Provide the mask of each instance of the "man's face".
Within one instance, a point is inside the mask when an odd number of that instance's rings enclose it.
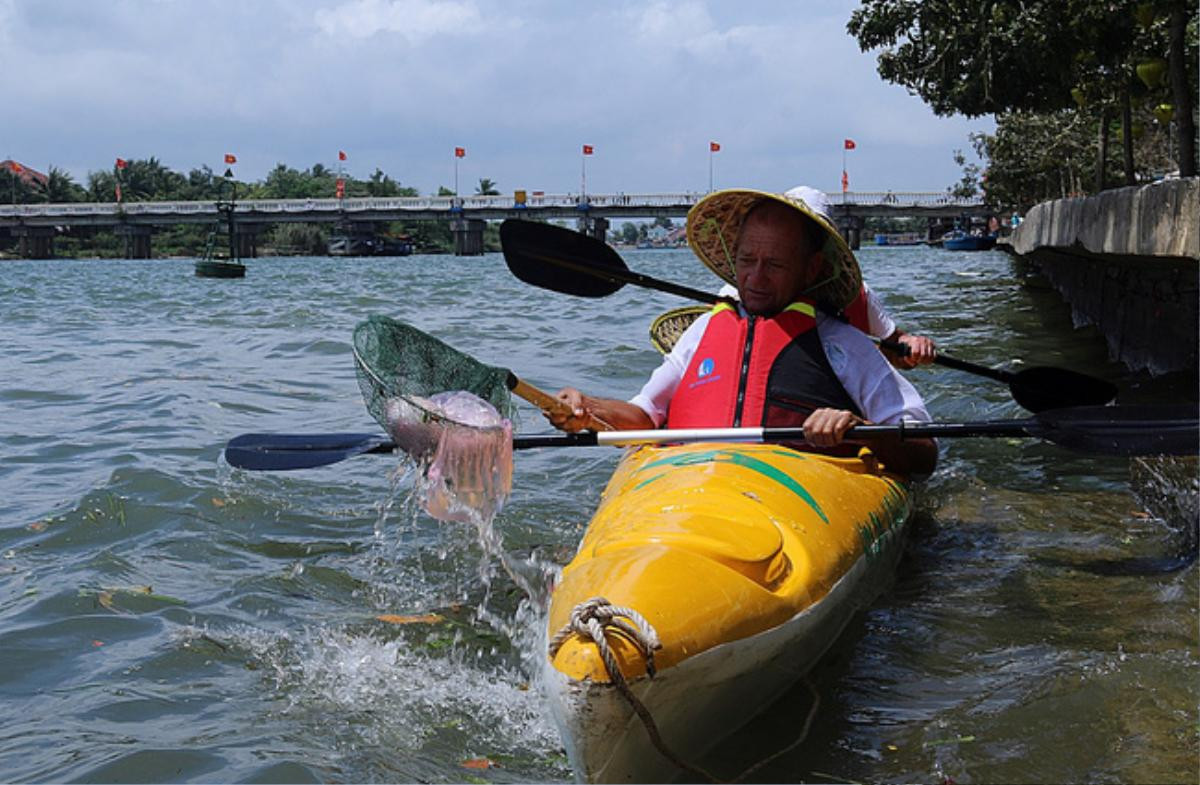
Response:
[[[735,279],[741,302],[749,314],[761,316],[773,316],[791,303],[811,284],[814,272],[822,267],[819,252],[806,257],[805,225],[795,211],[783,205],[768,203],[751,212],[743,222],[735,254]]]

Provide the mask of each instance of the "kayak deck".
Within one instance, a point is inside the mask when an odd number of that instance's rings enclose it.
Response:
[[[770,444],[708,444],[631,449],[620,462],[573,559],[564,569],[551,601],[548,624],[551,636],[566,625],[574,607],[597,596],[640,613],[654,629],[663,647],[653,654],[657,675],[648,680],[646,659],[627,635],[609,633],[606,640],[624,677],[655,718],[664,738],[677,753],[694,755],[759,712],[779,690],[803,674],[828,647],[855,611],[873,598],[891,572],[910,507],[907,485],[880,470],[868,452],[861,458],[831,458]],[[664,760],[649,744],[640,721],[613,687],[595,642],[571,634],[550,660],[549,678],[553,706],[578,777],[611,781],[658,777]]]

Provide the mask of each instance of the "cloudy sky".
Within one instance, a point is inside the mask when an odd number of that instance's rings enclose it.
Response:
[[[561,194],[580,190],[582,144],[595,148],[585,164],[588,192],[658,193],[708,189],[710,140],[722,147],[713,157],[714,184],[782,190],[800,183],[838,191],[845,137],[858,143],[847,155],[851,190],[943,190],[959,177],[952,151],[970,151],[969,132],[993,130],[990,119],[936,118],[920,100],[878,78],[873,53],[862,53],[844,28],[856,3],[848,0],[612,0],[594,3],[554,0],[0,0],[0,158],[10,157],[43,171],[55,165],[85,183],[88,172],[111,167],[115,158],[156,158],[182,173],[205,164],[221,170],[223,153],[236,153],[238,179],[258,180],[279,162],[302,170],[318,162],[335,168],[339,149],[346,151],[348,172],[365,178],[377,168],[424,194],[455,183],[455,146],[467,149],[458,171],[460,191],[471,192],[484,176],[505,192],[520,188]]]

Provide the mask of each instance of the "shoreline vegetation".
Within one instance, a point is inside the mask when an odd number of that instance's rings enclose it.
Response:
[[[206,165],[184,174],[169,169],[154,157],[119,161],[110,171],[88,172],[86,186],[76,183],[70,174],[53,166],[44,174],[18,161],[0,161],[0,200],[16,205],[27,204],[87,202],[110,203],[121,201],[125,203],[163,201],[228,201],[234,188],[236,199],[303,199],[330,198],[342,192],[346,198],[421,196],[417,189],[405,186],[379,169],[363,180],[318,164],[302,171],[280,163],[262,181],[244,182],[218,174]],[[276,224],[261,236],[258,256],[328,256],[329,240],[341,230],[334,224]],[[81,227],[60,231],[54,238],[54,258],[125,258],[124,239],[109,230]],[[378,223],[376,236],[410,239],[415,253],[453,253],[453,238],[447,221],[395,221]],[[212,225],[179,225],[155,232],[153,243],[154,259],[202,257]],[[22,258],[17,250],[17,239],[0,228],[0,259]],[[499,250],[498,228],[489,225],[484,237],[485,251]],[[498,194],[495,181],[482,177],[473,193],[483,195]],[[455,196],[455,190],[440,186],[437,196]]]
[[[111,171],[89,172],[86,187],[75,183],[71,175],[53,166],[46,175],[14,160],[0,162],[0,199],[14,205],[54,203],[116,203],[136,203],[160,201],[227,201],[233,188],[237,199],[327,199],[341,192],[348,198],[421,196],[417,189],[403,185],[378,169],[366,180],[337,172],[319,163],[302,172],[280,163],[262,181],[242,182],[203,166],[184,175],[169,169],[154,158],[122,160]],[[256,256],[341,256],[329,252],[330,241],[344,230],[336,224],[277,223],[261,235]],[[54,238],[52,259],[125,259],[125,239],[110,229],[80,226],[61,228]],[[454,244],[449,222],[436,220],[378,222],[375,229],[376,238],[403,239],[415,254],[453,254]],[[662,217],[649,221],[626,221],[609,229],[609,241],[624,248],[661,248],[686,247],[683,222]],[[152,259],[193,259],[203,257],[213,225],[176,225],[154,232]],[[923,222],[902,219],[868,219],[868,232],[908,232],[924,230]],[[21,260],[17,237],[0,228],[0,260]],[[500,251],[498,224],[494,222],[485,227],[483,248],[486,253]],[[482,177],[473,192],[477,195],[499,195],[496,182]],[[440,186],[437,196],[456,196],[455,190]]]

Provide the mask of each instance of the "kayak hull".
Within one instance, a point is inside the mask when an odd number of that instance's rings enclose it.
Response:
[[[654,678],[647,677],[644,659],[621,635],[611,636],[609,642],[632,692],[647,709],[670,752],[692,766],[710,748],[765,709],[814,665],[858,610],[875,598],[894,570],[909,509],[907,487],[860,459],[831,459],[766,445],[708,445],[645,448],[628,453],[613,476],[575,559],[565,569],[551,601],[550,632],[557,631],[575,605],[597,595],[641,613],[663,639]],[[610,680],[594,644],[575,636],[564,644],[546,669],[550,703],[577,780],[601,782],[653,782],[679,777],[681,769],[656,748],[643,723]]]

